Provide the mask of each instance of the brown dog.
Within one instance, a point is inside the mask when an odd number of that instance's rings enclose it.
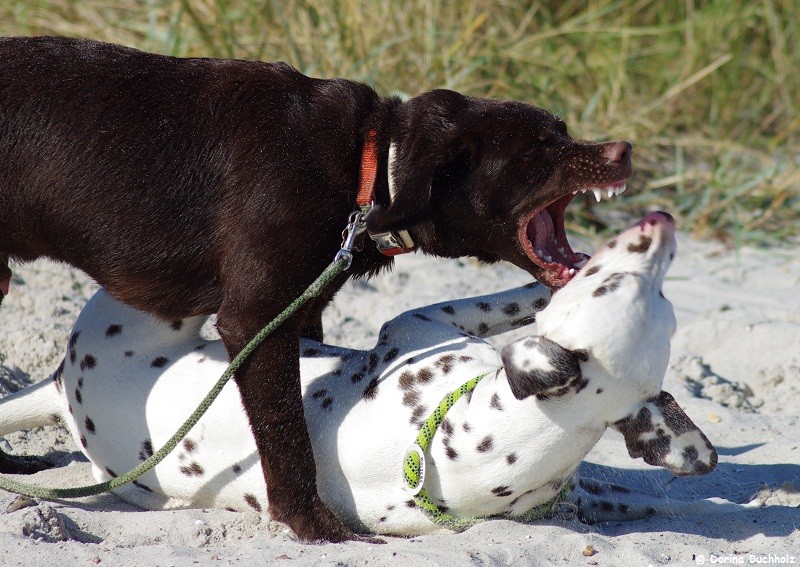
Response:
[[[473,256],[484,261],[510,260],[553,288],[563,286],[582,263],[567,243],[563,222],[564,210],[575,192],[596,189],[619,193],[632,169],[628,142],[588,143],[569,138],[564,122],[538,108],[518,102],[477,99],[440,89],[409,100],[380,99],[370,87],[349,81],[312,79],[283,64],[207,59],[177,59],[95,42],[60,38],[13,38],[0,40],[0,292],[9,292],[8,257],[25,261],[44,256],[80,267],[125,303],[168,320],[218,312],[218,329],[229,354],[235,354],[321,272],[340,247],[341,232],[355,206],[362,150],[369,130],[377,133],[376,205],[366,219],[372,232],[406,230],[418,249],[444,257]],[[321,311],[347,277],[371,275],[393,264],[360,235],[352,269],[269,337],[236,376],[261,457],[272,517],[286,522],[302,539],[338,541],[354,537],[322,503],[316,493],[315,470],[300,399],[298,337],[302,334],[321,338]]]

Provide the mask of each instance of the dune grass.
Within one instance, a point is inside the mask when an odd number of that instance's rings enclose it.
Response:
[[[284,60],[311,76],[342,76],[366,82],[384,94],[411,95],[443,86],[471,95],[519,99],[542,106],[566,118],[573,135],[589,139],[624,138],[634,142],[636,171],[625,197],[610,204],[571,206],[571,228],[588,234],[653,208],[668,210],[678,217],[681,226],[698,236],[720,238],[734,244],[742,241],[772,243],[796,234],[800,215],[800,8],[795,0],[583,0],[512,1],[368,0],[5,0],[0,6],[0,35],[56,34],[97,38],[166,54]]]

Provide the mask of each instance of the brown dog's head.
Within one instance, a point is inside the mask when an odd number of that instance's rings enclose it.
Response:
[[[610,196],[622,191],[631,172],[631,145],[627,142],[594,143],[572,140],[563,121],[541,109],[521,102],[470,98],[449,90],[436,90],[409,100],[398,108],[390,122],[391,147],[389,163],[390,195],[378,195],[378,203],[367,216],[367,227],[374,232],[410,229],[416,243],[426,252],[447,257],[474,256],[483,261],[508,260],[548,285],[557,289],[567,283],[586,257],[571,250],[564,229],[564,210],[578,191],[597,190]]]

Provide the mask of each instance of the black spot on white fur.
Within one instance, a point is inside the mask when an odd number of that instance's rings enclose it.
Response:
[[[71,336],[68,343],[68,346],[70,362],[73,366],[75,364],[77,355],[76,345],[81,331],[75,331]]]
[[[418,390],[413,389],[406,392],[403,397],[402,401],[403,405],[410,407],[415,407],[418,403],[421,395]]]
[[[478,308],[478,309],[484,312],[490,312],[492,309],[492,305],[486,302],[479,302],[475,304]]]
[[[455,310],[452,306],[448,305],[441,307],[442,311],[449,315],[453,315],[455,314]]]
[[[599,297],[607,293],[616,291],[620,287],[622,279],[626,275],[623,273],[615,273],[610,275],[603,281],[602,285],[593,292],[593,297]]]
[[[88,432],[92,434],[96,434],[96,428],[94,423],[92,419],[87,416],[85,419],[85,427]]]
[[[245,503],[249,506],[256,511],[260,513],[262,510],[262,508],[255,496],[248,493],[244,495]]]
[[[628,251],[632,253],[639,253],[641,254],[646,253],[652,243],[652,237],[642,234],[637,244],[628,244]]]
[[[96,361],[95,357],[90,354],[85,355],[80,364],[80,371],[90,370],[96,367]]]
[[[406,391],[413,388],[416,380],[415,374],[407,370],[402,372],[400,376],[398,381],[398,385],[401,390]]]
[[[425,418],[427,410],[425,406],[420,405],[415,407],[412,413],[410,420],[410,424],[417,426],[421,426]]]
[[[203,468],[198,462],[193,462],[190,464],[179,468],[180,472],[185,475],[191,477],[199,477],[203,476],[205,472]]]
[[[62,359],[62,360],[53,375],[54,384],[57,391],[61,393],[63,389],[63,372],[65,364],[66,359]]]
[[[478,452],[483,453],[490,451],[493,447],[493,443],[494,443],[492,435],[486,435],[477,446],[476,449]]]
[[[600,485],[592,481],[588,480],[580,479],[579,482],[579,486],[587,492],[594,495],[603,495],[604,491]]]
[[[500,497],[504,497],[512,495],[513,491],[509,490],[509,486],[500,486],[493,488],[491,492],[496,496]]]
[[[143,461],[150,457],[154,454],[153,446],[151,440],[148,439],[144,441],[143,440],[139,454],[139,460]]]
[[[138,487],[148,492],[153,492],[153,490],[147,486],[140,482],[136,480],[135,480],[131,483]]]
[[[435,374],[428,368],[423,368],[418,371],[416,378],[416,381],[421,384],[426,384],[430,382]]]
[[[122,330],[122,326],[118,324],[109,325],[105,332],[105,337],[110,338],[120,334]]]
[[[396,358],[400,351],[398,347],[394,347],[384,355],[383,360],[384,363],[388,363],[392,361]]]
[[[490,408],[500,411],[504,410],[502,403],[500,401],[499,395],[496,393],[494,393],[491,398],[490,403]]]
[[[174,331],[179,331],[183,326],[183,321],[181,320],[177,320],[173,322],[172,322],[170,326]]]
[[[162,368],[168,364],[169,360],[168,358],[161,356],[160,356],[156,358],[151,362],[151,366],[155,368]]]
[[[364,399],[369,400],[373,400],[377,397],[379,384],[379,381],[377,377],[373,377],[368,384],[363,393]]]
[[[454,428],[451,421],[446,418],[442,422],[441,429],[446,436],[452,436],[454,433]]]
[[[445,374],[448,374],[452,369],[455,358],[455,356],[451,354],[447,354],[439,358],[434,364],[438,368]]]

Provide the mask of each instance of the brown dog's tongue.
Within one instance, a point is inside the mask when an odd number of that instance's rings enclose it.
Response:
[[[7,295],[9,293],[9,289],[10,279],[6,278],[2,279],[0,279],[0,291],[3,295]]]

